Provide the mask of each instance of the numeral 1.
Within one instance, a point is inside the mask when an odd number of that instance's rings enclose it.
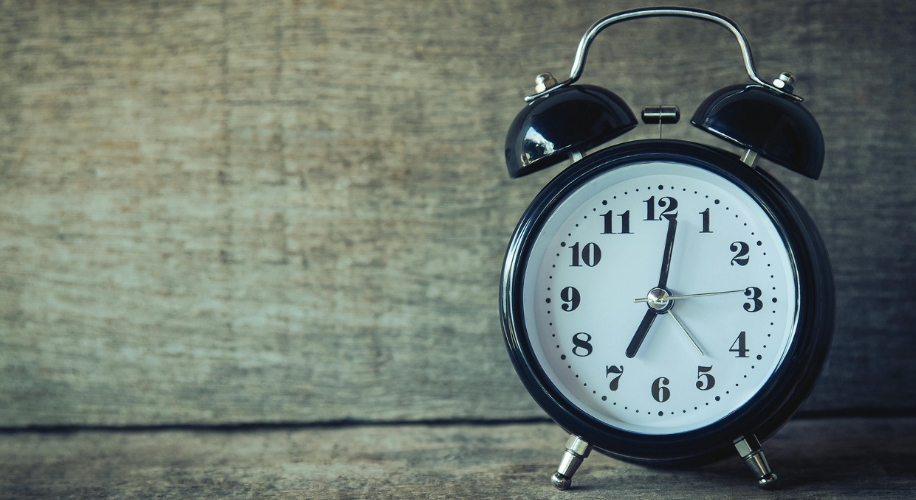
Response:
[[[710,219],[710,211],[708,207],[707,209],[699,213],[702,217],[702,229],[699,233],[711,233],[713,232],[709,229],[710,225],[709,217]]]

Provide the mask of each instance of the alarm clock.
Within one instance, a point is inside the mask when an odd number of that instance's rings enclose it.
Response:
[[[500,311],[504,337],[514,367],[531,396],[570,437],[552,484],[561,489],[569,488],[574,473],[593,449],[613,457],[646,465],[675,466],[702,464],[736,452],[749,466],[761,487],[772,487],[777,481],[760,445],[786,422],[812,390],[827,356],[835,323],[834,282],[825,246],[811,218],[792,194],[756,163],[759,157],[816,180],[823,166],[824,144],[819,125],[794,93],[794,77],[784,72],[772,85],[758,78],[746,37],[733,21],[709,11],[679,8],[628,10],[599,20],[582,37],[569,79],[559,83],[549,74],[538,75],[536,90],[507,133],[505,152],[509,176],[516,178],[572,159],[572,163],[547,184],[524,213],[511,238],[501,275]],[[751,83],[726,87],[710,95],[694,113],[690,124],[740,148],[742,154],[692,142],[659,139],[631,141],[600,148],[638,125],[635,115],[619,96],[602,87],[574,83],[581,77],[590,43],[601,30],[621,21],[658,16],[676,16],[713,22],[727,28],[737,38]],[[644,123],[660,127],[680,120],[677,106],[648,106],[641,112]]]

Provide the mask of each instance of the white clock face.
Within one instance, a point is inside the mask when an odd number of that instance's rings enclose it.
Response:
[[[561,202],[546,221],[531,248],[522,283],[523,319],[533,353],[548,378],[566,399],[582,411],[607,425],[632,432],[657,435],[685,432],[710,425],[734,411],[759,392],[780,365],[795,335],[799,292],[794,261],[778,230],[764,209],[738,186],[699,167],[673,162],[645,162],[618,167],[589,180]]]

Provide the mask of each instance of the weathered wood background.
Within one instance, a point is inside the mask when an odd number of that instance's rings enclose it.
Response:
[[[543,417],[518,382],[502,344],[497,304],[499,270],[508,238],[523,209],[557,169],[516,181],[508,180],[502,158],[504,135],[538,72],[568,73],[579,37],[594,20],[640,2],[515,1],[465,0],[422,2],[340,0],[303,2],[202,1],[128,2],[3,2],[0,6],[0,427],[59,426],[127,426],[341,421],[495,420]],[[838,327],[828,370],[804,409],[809,412],[916,411],[916,349],[911,284],[916,275],[916,121],[912,106],[916,81],[916,3],[845,1],[697,1],[692,4],[735,18],[750,38],[760,72],[769,80],[785,69],[798,75],[797,91],[823,127],[827,148],[824,176],[817,182],[776,170],[818,221],[834,262],[839,306]],[[704,97],[722,86],[746,81],[737,45],[727,30],[685,19],[628,22],[603,33],[594,44],[583,81],[611,87],[636,110],[647,104],[678,104],[688,117]],[[684,121],[667,135],[717,144]],[[631,133],[626,139],[652,136],[648,130]]]

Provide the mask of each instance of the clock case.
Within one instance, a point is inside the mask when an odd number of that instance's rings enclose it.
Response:
[[[835,308],[833,276],[824,244],[812,220],[795,197],[773,177],[759,167],[751,168],[736,155],[713,147],[677,140],[640,140],[609,147],[587,156],[560,173],[538,194],[522,217],[511,239],[504,264],[500,292],[500,310],[505,342],[515,369],[530,394],[546,413],[569,433],[579,437],[607,455],[642,464],[665,466],[693,465],[717,459],[734,453],[736,440],[753,434],[762,442],[777,431],[791,416],[812,390],[829,351],[834,328]],[[727,179],[751,196],[769,215],[793,257],[799,292],[796,333],[784,359],[765,386],[744,405],[715,423],[693,431],[664,435],[646,435],[614,428],[592,418],[565,398],[549,380],[533,355],[526,331],[522,302],[523,278],[531,247],[551,213],[572,192],[596,176],[620,166],[647,161],[672,161],[696,166]]]

